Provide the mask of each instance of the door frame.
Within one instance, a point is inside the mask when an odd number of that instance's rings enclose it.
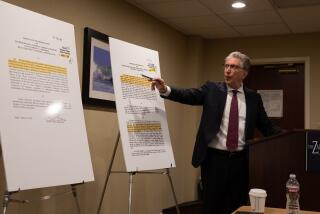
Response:
[[[305,107],[304,114],[304,128],[306,129],[310,129],[310,78],[310,57],[306,56],[307,57],[296,57],[276,58],[270,58],[252,59],[252,65],[271,64],[293,63],[304,63],[304,90],[305,90],[304,97],[304,109]]]

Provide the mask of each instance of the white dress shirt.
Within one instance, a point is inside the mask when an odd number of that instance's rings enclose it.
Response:
[[[228,127],[230,110],[231,102],[233,94],[232,90],[235,90],[228,86],[227,87],[228,91],[227,96],[227,98],[223,115],[222,120],[220,126],[220,130],[209,145],[209,147],[221,150],[227,150],[226,142],[227,136]],[[236,91],[238,91],[237,96],[238,101],[239,123],[239,130],[238,135],[239,139],[238,143],[238,147],[235,151],[240,151],[244,148],[245,142],[245,126],[246,112],[246,108],[245,95],[243,89],[243,85],[241,85],[241,87]]]

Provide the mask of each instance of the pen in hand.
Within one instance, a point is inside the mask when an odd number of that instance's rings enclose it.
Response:
[[[164,80],[158,77],[153,78],[144,74],[141,74],[141,76],[147,79],[147,80],[151,82],[151,89],[154,90],[155,90],[156,87],[158,89],[160,93],[165,93],[167,90]]]
[[[143,74],[140,75],[145,78],[149,81],[153,81],[153,78]]]

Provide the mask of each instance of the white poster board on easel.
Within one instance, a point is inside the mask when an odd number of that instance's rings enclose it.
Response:
[[[160,97],[157,90],[152,91],[150,81],[143,77],[142,74],[154,77],[161,77],[158,52],[153,50],[132,44],[113,38],[109,38],[110,45],[111,61],[118,119],[122,145],[127,172],[161,169],[175,167],[175,162],[171,145],[163,98]]]
[[[91,160],[89,150],[81,100],[74,32],[74,26],[70,24],[0,1],[0,27],[3,31],[0,35],[0,98],[1,102],[0,109],[0,129],[2,153],[4,162],[5,174],[8,191],[13,191],[86,182],[94,180]]]

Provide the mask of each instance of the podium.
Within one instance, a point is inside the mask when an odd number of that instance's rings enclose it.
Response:
[[[266,207],[270,207],[285,208],[286,204],[286,199],[285,186],[290,173],[295,173],[300,184],[300,206],[301,210],[310,210],[320,212],[320,205],[319,201],[320,195],[320,173],[306,172],[306,138],[307,132],[316,130],[293,130],[274,136],[250,141],[247,143],[249,176],[249,188],[259,188],[266,189],[267,192]],[[179,206],[181,210],[181,214],[200,213],[203,208],[202,202],[196,201],[194,202],[189,202]],[[163,210],[163,214],[175,214],[175,207],[171,207]]]
[[[307,210],[320,211],[320,206],[319,202],[320,194],[320,173],[316,173],[306,172],[306,133],[313,130],[293,130],[274,136],[257,140],[250,141],[248,144],[249,168],[249,188],[261,188],[267,190],[267,194],[266,207],[272,207],[285,208],[286,204],[286,200],[285,185],[290,173],[295,173],[300,184],[300,206],[302,210]]]

